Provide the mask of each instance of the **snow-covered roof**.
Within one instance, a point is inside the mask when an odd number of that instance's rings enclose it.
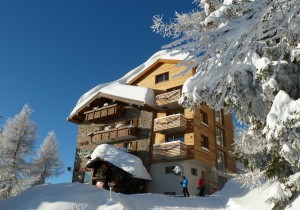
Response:
[[[155,106],[155,104],[153,100],[154,96],[154,91],[151,89],[143,87],[134,86],[130,85],[122,84],[118,82],[114,82],[102,88],[100,91],[103,94],[111,95],[122,98],[138,101],[151,106]]]
[[[94,161],[98,158],[100,158],[127,172],[131,174],[136,178],[144,179],[148,180],[152,180],[151,176],[150,175],[144,166],[141,160],[141,159],[134,155],[128,153],[122,150],[108,144],[102,144],[96,147],[96,148],[91,155],[91,158],[87,165]]]
[[[171,52],[163,50],[156,53],[152,56],[145,62],[139,66],[130,71],[125,75],[119,79],[115,81],[108,83],[100,84],[95,87],[81,96],[76,105],[70,114],[71,115],[67,118],[71,118],[87,104],[92,100],[100,93],[104,93],[110,95],[126,98],[133,100],[138,101],[150,106],[154,106],[155,102],[154,93],[152,89],[149,88],[127,85],[137,77],[148,69],[152,65],[159,60],[184,60],[189,54],[180,54],[176,51]]]

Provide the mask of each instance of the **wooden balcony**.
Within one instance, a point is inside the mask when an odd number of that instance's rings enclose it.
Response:
[[[97,122],[115,117],[123,116],[125,113],[125,108],[122,106],[115,104],[111,105],[110,105],[99,108],[85,112],[84,111],[85,116],[85,120],[93,122]]]
[[[97,144],[99,144],[111,142],[117,142],[134,139],[138,137],[139,129],[138,127],[126,126],[127,127],[114,128],[114,129],[98,131],[91,134],[91,142]]]
[[[189,159],[193,157],[193,151],[190,146],[180,141],[172,141],[174,142],[170,142],[159,144],[157,144],[153,145],[153,161],[173,160],[180,160]]]
[[[181,114],[174,114],[176,115],[171,115],[164,117],[160,118],[156,118],[154,121],[154,132],[158,132],[166,134],[174,133],[179,132],[184,132],[187,128],[187,119]]]
[[[157,105],[158,105],[166,109],[172,109],[180,107],[178,103],[178,101],[180,98],[181,94],[181,90],[179,89],[177,90],[176,90],[164,93],[156,96],[156,101]]]

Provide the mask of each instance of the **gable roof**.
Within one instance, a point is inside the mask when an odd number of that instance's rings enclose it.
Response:
[[[137,77],[132,78],[129,82],[128,84],[133,85],[131,84],[136,84],[137,81],[142,80],[143,76],[144,76],[153,71],[155,71],[156,68],[154,68],[158,66],[156,65],[168,63],[175,64],[179,63],[183,60],[179,60],[175,59],[173,60],[167,59],[159,59],[157,60],[141,72],[139,72],[141,73],[135,76]]]
[[[130,85],[134,81],[144,74],[155,65],[159,62],[163,62],[167,60],[172,60],[177,61],[184,60],[189,54],[181,54],[176,51],[161,50],[156,53],[152,56],[145,62],[139,66],[130,71],[118,80],[108,83],[100,84],[98,85],[81,96],[67,119],[70,120],[86,106],[101,94],[106,94],[106,96],[115,96],[123,98],[126,98],[151,107],[155,106],[155,100],[153,90],[149,88],[134,86]],[[129,90],[130,89],[135,91],[133,92],[122,91],[125,90]],[[132,94],[137,92],[139,94]]]

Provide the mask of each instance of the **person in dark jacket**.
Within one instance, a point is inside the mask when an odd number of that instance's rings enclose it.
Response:
[[[198,189],[200,190],[198,195],[200,196],[204,196],[205,185],[204,182],[204,178],[205,177],[201,176],[198,181]]]
[[[183,178],[182,184],[184,197],[187,197],[185,196],[189,197],[188,186],[188,180],[184,175]]]

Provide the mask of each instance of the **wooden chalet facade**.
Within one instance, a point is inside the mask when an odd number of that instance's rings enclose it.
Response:
[[[222,111],[215,111],[204,105],[199,108],[192,110],[182,108],[178,103],[181,93],[181,89],[185,81],[194,74],[193,70],[182,76],[177,76],[187,67],[176,65],[181,61],[176,59],[157,59],[150,65],[126,84],[132,86],[149,88],[154,91],[155,106],[149,106],[139,102],[100,93],[74,114],[67,119],[70,121],[79,124],[76,157],[73,176],[73,181],[84,182],[85,169],[88,159],[84,158],[98,145],[106,142],[121,148],[126,148],[130,152],[141,158],[144,165],[151,175],[152,181],[140,182],[139,190],[135,190],[131,192],[144,192],[181,194],[181,187],[179,183],[179,177],[172,173],[173,166],[178,166],[182,169],[182,173],[189,179],[189,193],[195,196],[198,192],[197,187],[197,181],[201,175],[205,176],[206,189],[207,193],[211,193],[223,187],[227,179],[225,171],[236,172],[236,163],[234,158],[229,155],[233,149],[233,126],[231,114],[226,114]],[[95,169],[93,169],[90,182],[95,178]]]

